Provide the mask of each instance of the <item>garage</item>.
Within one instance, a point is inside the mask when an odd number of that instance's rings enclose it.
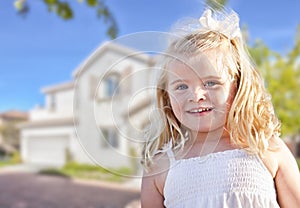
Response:
[[[66,160],[66,156],[67,144],[68,138],[64,136],[59,136],[47,137],[43,136],[45,137],[31,137],[27,138],[27,161],[25,162],[32,164],[39,164],[53,166],[61,166],[65,164]]]

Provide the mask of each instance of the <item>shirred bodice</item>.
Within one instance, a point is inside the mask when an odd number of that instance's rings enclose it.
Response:
[[[170,159],[170,168],[165,182],[164,191],[164,205],[169,208],[200,207],[212,208],[225,207],[261,207],[268,208],[279,207],[276,198],[276,193],[273,179],[270,173],[264,165],[258,155],[251,155],[241,149],[228,150],[221,152],[212,153],[204,156],[186,159],[175,160],[172,150],[168,148],[167,152]]]

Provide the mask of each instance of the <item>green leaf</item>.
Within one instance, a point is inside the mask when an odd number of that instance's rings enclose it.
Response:
[[[97,6],[98,5],[98,1],[96,0],[86,0],[87,5],[93,7]]]
[[[59,3],[57,7],[57,11],[56,11],[58,15],[64,19],[67,19],[65,20],[73,18],[73,13],[68,3],[64,2],[66,3]]]
[[[206,0],[206,5],[207,5],[213,9],[216,10],[223,10],[225,5],[227,4],[227,0]]]
[[[49,5],[53,4],[51,5],[56,4],[59,2],[56,0],[44,0],[45,3]]]
[[[107,31],[107,35],[113,39],[116,38],[117,32],[116,28],[113,26],[109,27],[109,29]]]

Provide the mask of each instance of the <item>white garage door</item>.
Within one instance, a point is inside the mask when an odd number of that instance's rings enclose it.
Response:
[[[34,137],[28,138],[28,144],[27,148],[28,152],[28,162],[32,164],[60,166],[64,164],[66,160],[66,159],[67,137],[62,137],[64,136],[59,137],[55,136],[56,137]]]

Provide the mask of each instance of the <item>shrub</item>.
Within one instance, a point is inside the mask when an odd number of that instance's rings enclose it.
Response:
[[[12,163],[17,164],[22,162],[21,156],[19,152],[17,151],[13,153],[11,157],[11,159]]]

